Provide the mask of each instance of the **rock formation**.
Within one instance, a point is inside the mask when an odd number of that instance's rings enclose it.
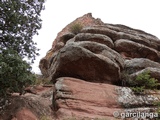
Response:
[[[0,104],[1,108],[0,106],[0,120],[42,120],[47,119],[54,120],[53,112],[52,111],[51,106],[52,102],[53,86],[43,86],[40,85],[28,88],[27,87],[27,91],[35,91],[31,93],[28,92],[21,96],[20,97],[18,93],[13,93],[12,96],[9,97],[7,101],[3,102],[1,98],[0,103],[4,103],[3,104],[3,106]],[[2,109],[4,110],[1,110]]]
[[[128,111],[132,111],[150,112],[156,109],[154,103],[160,100],[158,92],[160,91],[149,91],[148,93],[141,95],[135,95],[132,90],[128,87],[122,87],[122,75],[124,71],[127,71],[129,76],[133,79],[139,74],[145,71],[149,70],[151,77],[155,78],[160,82],[160,40],[156,37],[150,34],[140,30],[135,29],[122,25],[117,24],[117,25],[103,23],[100,19],[94,19],[90,13],[75,20],[69,24],[59,33],[54,41],[51,49],[47,53],[45,57],[41,59],[39,66],[43,75],[49,79],[54,82],[55,88],[53,95],[53,105],[57,119],[77,118],[77,120],[82,119],[94,119],[98,118],[109,119],[118,119],[122,116],[116,118],[112,115],[117,111],[125,112]],[[72,33],[70,29],[74,24],[79,24],[83,27],[79,33],[77,34]]]

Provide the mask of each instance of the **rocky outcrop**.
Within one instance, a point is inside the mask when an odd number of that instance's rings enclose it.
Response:
[[[157,79],[160,83],[160,69],[156,67],[152,68],[154,67],[146,67],[146,68],[141,70],[137,72],[135,72],[129,76],[133,79],[137,78],[135,77],[145,72],[148,72],[149,71],[151,77]]]
[[[128,71],[129,74],[131,74],[144,69],[148,67],[157,68],[159,69],[160,68],[160,64],[156,62],[152,61],[148,59],[142,58],[133,58],[135,59],[127,60],[125,62],[125,70]]]
[[[44,76],[49,78],[54,83],[55,87],[53,98],[54,104],[53,102],[55,113],[59,119],[65,118],[65,116],[69,117],[88,118],[103,118],[114,119],[113,115],[114,111],[120,110],[123,111],[131,110],[132,111],[155,111],[156,107],[153,103],[159,101],[158,91],[136,96],[130,88],[121,86],[123,81],[122,78],[123,71],[127,72],[128,76],[134,80],[136,76],[145,71],[150,71],[150,76],[160,81],[159,71],[160,67],[160,40],[155,36],[140,30],[135,29],[122,25],[105,24],[99,19],[93,18],[91,14],[86,14],[66,26],[57,36],[53,43],[52,47],[49,51],[44,58],[41,59],[39,66]],[[69,28],[76,23],[80,23],[83,27],[79,33],[77,34],[72,33]]]
[[[158,38],[154,36],[143,31],[138,30],[127,27],[123,25],[117,25],[107,24],[103,24],[105,25],[100,25],[99,27],[99,25],[87,27],[83,28],[82,32],[85,33],[91,33],[102,34],[108,36],[114,41],[118,40],[119,39],[125,39],[133,41],[138,43],[143,44],[147,46],[152,48],[157,49],[159,50],[160,44],[160,42]]]
[[[147,58],[151,60],[159,62],[158,61],[160,60],[160,56],[159,51],[155,50],[156,49],[151,48],[139,43],[134,42],[129,40],[124,39],[120,39],[115,42],[115,47],[116,51],[118,51],[120,53],[125,52],[128,56],[126,57],[137,58]]]
[[[54,97],[55,106],[56,104],[55,108],[57,111],[57,113],[58,117],[62,119],[62,118],[73,117],[73,116],[81,118],[81,117],[97,118],[101,118],[112,117],[114,111],[117,111],[121,109],[120,105],[117,102],[118,97],[116,93],[115,86],[107,84],[99,84],[88,82],[83,81],[83,80],[72,78],[58,78],[58,79],[55,85],[56,90],[54,94],[55,98]],[[96,95],[95,93],[96,91]]]
[[[108,119],[112,120],[113,119],[119,118],[121,119],[120,113],[132,111],[136,110],[149,112],[153,111],[153,108],[150,106],[154,106],[154,103],[159,100],[160,95],[142,95],[138,96],[134,95],[134,94],[130,88],[116,86],[114,85],[99,83],[94,83],[88,82],[78,79],[66,77],[62,77],[64,78],[58,78],[56,84],[55,83],[54,100],[54,108],[59,119],[67,119],[71,118],[82,119],[82,118],[86,120],[89,119],[89,120],[98,118],[99,119],[103,119],[107,120]],[[115,116],[116,118],[112,115],[117,112],[119,112],[119,116]]]
[[[75,42],[82,41],[91,41],[103,44],[111,48],[115,47],[114,46],[113,41],[107,36],[100,34],[95,34],[85,33],[81,33],[75,36]]]
[[[70,30],[69,30],[71,26],[77,23],[83,26],[83,27],[88,26],[99,25],[103,25],[104,23],[99,19],[94,19],[96,18],[92,17],[92,14],[90,13],[84,15],[83,16],[78,18],[66,26],[63,30],[59,32],[52,45],[52,48],[54,51],[55,47],[59,41],[61,41],[62,36],[66,36],[66,34],[70,33]]]
[[[85,41],[87,42],[77,42],[68,44],[59,51],[52,62],[51,66],[51,70],[50,70],[53,82],[56,78],[61,77],[71,77],[80,78],[87,81],[98,82],[113,83],[117,82],[120,78],[120,74],[121,68],[122,70],[124,66],[124,62],[123,60],[119,54],[108,47],[102,44],[91,42]]]
[[[0,112],[0,120],[38,120],[47,119],[52,120],[54,119],[53,112],[51,108],[52,104],[53,86],[53,85],[49,86],[45,86],[47,87],[39,86],[35,86],[34,88],[30,88],[31,90],[29,91],[35,91],[33,92],[28,92],[21,96],[18,95],[20,94],[15,93],[11,96],[9,97],[7,101],[9,101],[7,105],[4,107],[2,108],[5,110],[1,111]]]
[[[39,65],[43,75],[51,78],[54,82],[57,77],[74,77],[90,81],[108,82],[109,83],[116,82],[120,79],[120,75],[121,71],[129,67],[124,68],[124,62],[123,58],[130,60],[134,58],[145,58],[155,62],[159,64],[160,57],[159,48],[160,44],[160,40],[156,37],[143,31],[127,27],[123,25],[119,25],[105,24],[103,22],[92,17],[91,14],[87,14],[77,19],[65,27],[58,35],[55,41],[54,41],[52,49],[48,52],[46,56],[41,60]],[[83,28],[79,34],[75,35],[69,31],[69,27],[75,23],[79,23],[83,25]],[[98,71],[105,71],[101,72]],[[98,74],[101,73],[102,75]],[[127,62],[126,64],[127,67]]]

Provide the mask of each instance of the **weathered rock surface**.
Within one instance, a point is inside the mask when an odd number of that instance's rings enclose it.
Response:
[[[55,109],[55,113],[60,120],[67,117],[74,117],[79,119],[82,118],[100,118],[115,119],[113,116],[113,112],[117,110],[126,111],[146,111],[148,112],[155,111],[156,106],[152,104],[160,100],[159,95],[159,91],[155,92],[153,91],[143,95],[138,96],[134,94],[130,88],[125,87],[121,86],[116,86],[122,84],[121,76],[123,71],[127,71],[129,77],[135,79],[137,75],[145,71],[149,70],[151,77],[158,79],[160,82],[160,40],[155,36],[140,30],[135,29],[122,25],[105,24],[99,19],[93,18],[91,14],[86,14],[66,26],[57,36],[53,43],[52,47],[49,51],[44,58],[41,59],[39,66],[41,70],[43,75],[53,81],[55,85],[53,104]],[[83,29],[76,35],[72,33],[69,28],[76,23],[83,25]]]
[[[75,42],[80,41],[91,41],[103,44],[111,48],[115,47],[114,46],[113,41],[107,36],[100,34],[95,34],[85,33],[81,33],[75,36]]]
[[[113,83],[117,82],[120,78],[120,74],[121,68],[122,70],[124,66],[124,62],[122,58],[118,53],[106,46],[105,45],[93,42],[85,41],[87,42],[81,42],[73,43],[69,44],[62,48],[56,56],[55,55],[56,60],[52,62],[51,68],[52,80],[54,81],[56,78],[61,77],[72,77],[79,78],[83,79],[87,81],[98,82]]]
[[[125,70],[128,71],[129,74],[131,74],[135,72],[139,71],[148,67],[156,68],[160,69],[160,64],[156,62],[152,61],[148,59],[142,58],[133,58],[135,59],[127,60],[125,62]]]
[[[10,119],[13,120],[37,120],[38,118],[29,110],[25,108],[23,108],[20,110],[15,114],[14,118]]]
[[[52,45],[52,49],[54,50],[55,49],[55,45],[60,41],[61,41],[61,37],[71,32],[69,30],[71,26],[77,23],[81,24],[83,27],[88,26],[99,25],[103,25],[104,23],[99,19],[97,18],[96,20],[93,16],[92,18],[92,14],[90,13],[84,15],[83,16],[78,18],[66,26],[63,30],[59,32]]]
[[[149,47],[159,50],[160,44],[160,42],[158,38],[150,34],[146,33],[143,31],[138,30],[127,27],[123,25],[115,25],[109,24],[105,24],[100,26],[99,25],[95,26],[84,27],[81,32],[83,33],[87,33],[102,34],[108,36],[114,41],[118,40],[119,39],[127,39],[138,43],[143,44]]]
[[[98,19],[93,18],[91,13],[87,13],[89,14],[85,14],[84,16],[78,18],[66,26],[63,30],[59,32],[57,36],[53,42],[52,47],[47,53],[45,57],[40,60],[40,62],[39,67],[43,75],[48,76],[49,76],[48,70],[49,68],[49,63],[50,59],[55,52],[64,46],[67,41],[71,38],[74,37],[74,34],[69,31],[70,27],[75,24],[78,23],[85,27],[86,26],[100,25],[104,24],[101,20],[97,18]]]
[[[119,39],[121,40],[117,40],[115,43],[115,47],[116,51],[118,51],[120,53],[124,52],[128,54],[127,58],[128,57],[133,58],[147,58],[154,61],[158,61],[156,62],[160,61],[160,56],[159,51],[156,50],[152,48],[146,46],[142,44],[137,43],[129,40],[123,39]]]
[[[59,117],[59,118],[74,117],[82,117],[97,118],[102,117],[100,118],[112,117],[113,115],[112,116],[113,111],[120,110],[120,106],[117,102],[118,96],[116,95],[115,86],[106,84],[97,84],[83,81],[78,79],[72,78],[59,78],[56,83],[55,86],[56,90],[54,94],[55,98],[54,97],[55,101],[54,101],[56,104],[55,109],[57,109],[57,113]],[[96,95],[95,93],[96,91]]]
[[[34,91],[34,95],[33,93],[27,93],[21,96],[15,93],[11,96],[9,100],[9,104],[7,105],[2,113],[0,113],[0,120],[40,120],[45,118],[51,120],[55,119],[54,118],[53,116],[53,112],[51,108],[52,104],[53,87],[47,87],[37,86],[31,91]]]
[[[77,19],[65,27],[58,35],[56,39],[53,44],[52,48],[42,60],[41,58],[40,64],[39,66],[41,70],[43,75],[52,79],[54,79],[59,76],[69,76],[84,79],[89,81],[94,78],[93,76],[95,69],[92,67],[88,67],[88,65],[84,66],[85,62],[88,64],[84,59],[83,62],[80,59],[81,58],[85,56],[85,59],[87,58],[88,52],[92,51],[91,52],[98,57],[100,57],[106,59],[109,57],[110,62],[107,60],[110,65],[113,64],[113,67],[117,69],[115,70],[110,69],[109,71],[110,67],[106,68],[106,69],[99,67],[101,71],[102,70],[109,70],[108,74],[108,81],[110,81],[112,76],[115,80],[113,81],[118,81],[119,77],[119,73],[123,70],[118,68],[123,68],[122,62],[117,61],[115,60],[123,58],[128,59],[130,60],[134,58],[146,58],[158,63],[159,65],[160,59],[160,51],[159,53],[160,40],[156,37],[143,31],[127,27],[123,25],[119,25],[105,24],[103,22],[92,17],[91,14],[87,14]],[[65,52],[62,54],[69,54],[71,59],[78,56],[79,57],[80,63],[75,64],[79,65],[84,64],[80,67],[79,72],[81,73],[77,73],[78,69],[75,68],[71,71],[75,71],[74,73],[70,72],[69,73],[70,67],[67,68],[60,64],[63,63],[58,61],[63,61],[66,66],[66,61],[65,63],[60,57],[62,53],[60,52],[63,51]],[[75,35],[69,31],[69,27],[75,23],[79,23],[83,25],[83,28],[79,34]],[[113,49],[108,52],[100,50],[101,51],[99,54],[99,49],[94,49],[98,46],[101,46],[105,45]],[[83,47],[82,51],[84,52],[84,49],[86,53],[86,57],[84,54],[77,52],[77,47]],[[88,73],[81,71],[86,71],[84,70],[88,71],[92,74],[88,80],[88,77],[84,78],[83,76],[88,76]],[[116,54],[113,59],[108,56],[110,56],[117,51],[120,55]],[[74,48],[76,49],[71,50],[71,43],[78,46]],[[92,45],[92,49],[90,43],[89,45],[86,41],[94,43],[94,42],[98,44],[96,46],[96,44]],[[74,64],[71,63],[71,60],[67,65],[71,64],[72,67],[76,65]],[[85,47],[81,46],[83,42],[84,45],[85,43]],[[115,78],[114,78],[112,73],[110,72],[116,73],[114,74]],[[97,72],[99,70],[95,66],[96,70]],[[65,49],[70,50],[66,52]],[[97,65],[99,65],[97,63],[93,62]],[[91,61],[91,65],[89,66],[93,65]],[[88,59],[89,62],[91,59]],[[100,80],[103,81],[107,81],[105,80]],[[81,45],[79,44],[81,41]],[[90,49],[86,52],[86,50]],[[81,54],[83,55],[81,56],[79,55]],[[97,81],[97,77],[96,80],[94,81]],[[105,53],[106,55],[103,54]],[[70,54],[75,54],[73,55]],[[57,56],[60,55],[59,57]],[[88,69],[85,68],[87,67]],[[103,76],[105,75],[100,75]]]
[[[131,111],[133,112],[135,110],[151,112],[154,109],[150,106],[154,106],[154,103],[159,100],[160,95],[140,95],[138,96],[134,95],[131,89],[126,87],[121,87],[113,85],[101,83],[96,83],[86,82],[82,80],[73,78],[65,77],[61,78],[58,78],[56,84],[55,83],[54,100],[54,108],[56,111],[57,117],[61,120],[61,119],[72,118],[77,118],[78,120],[83,118],[92,118],[94,119],[99,118],[107,120],[108,119],[112,120],[117,118],[114,118],[113,113],[117,111],[122,112],[126,111]],[[121,118],[121,116],[118,117]]]
[[[132,79],[133,79],[137,78],[135,77],[144,72],[150,71],[149,72],[151,77],[157,79],[160,83],[160,68],[156,68],[155,66],[155,68],[151,67],[146,67],[146,68],[134,73],[130,75]]]

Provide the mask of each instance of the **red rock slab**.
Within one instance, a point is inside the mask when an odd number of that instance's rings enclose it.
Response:
[[[20,110],[15,114],[14,118],[11,119],[13,120],[38,120],[38,118],[28,109],[24,108]]]
[[[117,87],[109,84],[95,83],[88,82],[78,79],[66,77],[61,77],[63,78],[58,78],[56,84],[55,83],[54,101],[57,106],[55,106],[55,110],[57,110],[56,115],[57,113],[58,118],[65,118],[70,116],[71,117],[81,118],[85,117],[94,118],[114,118],[113,116],[113,112],[119,110],[121,110],[121,106],[118,103],[117,98],[118,100],[118,95],[115,89]]]

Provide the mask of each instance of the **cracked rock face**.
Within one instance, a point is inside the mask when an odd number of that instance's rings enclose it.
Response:
[[[118,98],[119,103],[123,106],[125,107],[123,108],[132,108],[144,106],[143,107],[145,106],[146,108],[148,105],[148,107],[153,105],[153,103],[159,100],[158,97],[157,97],[153,95],[145,94],[147,95],[135,95],[131,89],[126,87],[120,87],[116,89],[118,93],[119,97]]]
[[[54,93],[55,98],[54,99],[55,105],[55,110],[57,110],[57,112],[56,112],[59,118],[65,118],[75,116],[78,118],[84,117],[97,118],[110,118],[112,117],[112,113],[115,111],[121,110],[120,104],[117,103],[118,98],[116,90],[114,85],[105,84],[101,84],[88,82],[78,79],[66,77],[62,77],[64,78],[58,78],[56,84],[55,83],[56,90]]]
[[[102,44],[97,43],[88,41],[84,41],[86,42],[75,42],[68,44],[60,50],[53,61],[51,65],[51,70],[50,70],[53,82],[56,78],[61,77],[71,77],[80,78],[87,81],[98,82],[113,83],[117,82],[120,78],[120,72],[123,68],[124,66],[124,61],[122,57],[117,52]]]
[[[138,111],[145,112],[149,112],[153,111],[153,109],[154,103],[158,101],[160,96],[159,96],[157,92],[157,95],[153,94],[139,95],[138,96],[134,94],[130,88],[125,87],[121,87],[114,85],[107,84],[101,83],[97,83],[87,82],[80,79],[73,78],[67,77],[62,77],[57,79],[57,81],[55,85],[55,90],[53,95],[54,97],[54,108],[59,119],[63,119],[75,117],[78,119],[83,118],[94,118],[113,119],[113,113],[117,111],[122,112],[133,112]]]
[[[125,60],[130,60],[131,66],[135,66],[137,64],[145,63],[145,67],[142,68],[151,67],[159,66],[160,59],[160,55],[159,51],[160,47],[160,40],[156,37],[150,34],[140,30],[133,29],[123,25],[118,25],[106,24],[92,17],[91,14],[87,14],[77,19],[65,27],[58,35],[55,41],[54,41],[52,49],[47,53],[45,57],[41,59],[40,64],[40,68],[43,75],[50,78],[51,80],[55,81],[56,78],[61,77],[73,77],[82,79],[87,81],[111,83],[119,82],[120,78],[120,73],[124,70],[128,68],[128,63],[130,62],[125,62]],[[69,27],[77,22],[82,24],[83,28],[79,34],[75,35],[69,31]],[[137,72],[136,68],[132,67],[133,71]],[[133,61],[137,60],[137,62]]]
[[[113,117],[112,112],[116,109],[124,110],[128,110],[132,109],[134,112],[134,108],[140,110],[141,108],[149,110],[148,107],[153,106],[154,102],[160,99],[152,93],[138,96],[133,94],[130,88],[124,87],[118,87],[115,85],[121,85],[122,80],[121,77],[123,71],[127,71],[129,76],[134,80],[136,76],[145,71],[149,70],[152,77],[158,79],[160,82],[160,40],[155,36],[140,30],[135,29],[122,25],[105,24],[99,19],[93,18],[91,14],[86,14],[67,25],[57,36],[53,43],[52,47],[47,53],[45,57],[41,59],[39,66],[43,75],[53,81],[56,87],[54,93],[54,99],[55,110],[58,117],[62,117],[66,115],[83,117],[90,116],[101,118],[107,117],[111,118]],[[76,23],[80,23],[84,28],[76,35],[70,32],[69,28]]]
[[[0,120],[41,120],[43,116],[47,116],[49,120],[53,120],[54,118],[52,114],[52,109],[51,111],[50,105],[52,104],[52,100],[53,90],[52,86],[45,87],[41,86],[37,86],[32,89],[32,92],[24,94],[25,95],[20,96],[16,93],[13,93],[9,98],[8,97],[9,101],[5,101],[9,104],[7,105],[6,105],[4,110],[0,112]],[[31,88],[30,89],[31,91]]]

